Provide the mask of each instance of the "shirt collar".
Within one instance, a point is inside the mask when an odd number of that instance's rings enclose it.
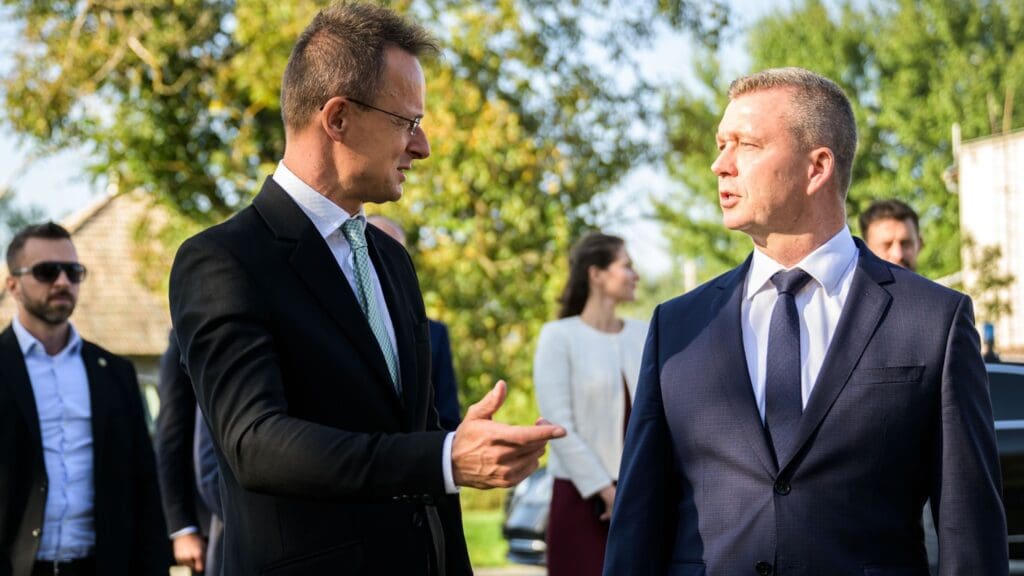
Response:
[[[21,324],[17,312],[12,319],[12,327],[22,353],[25,358],[34,353],[46,354],[45,348],[41,342],[34,336]],[[69,321],[69,327],[70,331],[67,345],[54,356],[58,356],[64,354],[78,354],[82,345],[81,337],[73,325]]]
[[[840,289],[842,280],[846,272],[855,261],[859,253],[848,227],[844,226],[838,233],[799,262],[796,266],[808,273],[817,283],[823,287],[828,295],[833,295]],[[761,251],[755,248],[750,269],[748,273],[745,298],[751,299],[762,290],[772,286],[770,279],[775,273],[786,268]]]
[[[337,231],[343,223],[353,217],[365,219],[362,209],[354,215],[350,215],[347,211],[325,197],[303,181],[285,166],[283,159],[278,164],[272,177],[297,204],[311,221],[321,237],[326,238]]]

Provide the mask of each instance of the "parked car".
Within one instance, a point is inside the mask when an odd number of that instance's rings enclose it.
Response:
[[[990,384],[990,390],[1003,482],[1003,497],[1007,520],[1012,574],[1024,574],[1024,364],[998,363],[986,363]],[[509,545],[508,559],[512,562],[526,564],[544,564],[546,555],[545,539],[553,480],[544,467],[536,471],[514,489],[506,504],[506,517],[503,527],[503,534]]]
[[[546,544],[545,540],[553,482],[553,478],[545,467],[541,467],[516,486],[506,502],[506,516],[502,529],[504,538],[508,541],[508,558],[510,562],[522,564],[546,565]]]
[[[990,363],[986,365],[989,375],[991,396],[1003,483],[1003,500],[1007,519],[1010,559],[1024,560],[1024,364]]]

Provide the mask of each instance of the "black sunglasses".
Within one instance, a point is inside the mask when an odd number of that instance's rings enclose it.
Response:
[[[62,270],[65,274],[70,282],[76,284],[82,281],[85,277],[87,272],[86,268],[82,264],[75,262],[40,262],[31,267],[23,267],[11,271],[12,276],[21,276],[27,273],[31,273],[36,280],[43,283],[51,283],[56,281]]]

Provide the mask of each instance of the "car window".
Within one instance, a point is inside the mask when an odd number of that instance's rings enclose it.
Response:
[[[990,383],[990,392],[994,417],[995,421],[1006,420],[1024,420],[1024,374],[1017,374],[990,372],[988,376]]]

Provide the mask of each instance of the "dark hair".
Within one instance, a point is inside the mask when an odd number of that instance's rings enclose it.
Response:
[[[888,200],[882,200],[873,202],[859,217],[859,221],[861,236],[866,240],[870,225],[876,221],[883,220],[892,220],[901,221],[912,220],[916,233],[920,238],[920,229],[917,213],[908,205],[901,201],[893,199]]]
[[[569,262],[569,277],[560,299],[561,308],[559,314],[559,318],[563,318],[578,315],[582,312],[588,298],[590,289],[589,282],[589,268],[595,266],[600,269],[605,269],[613,263],[617,257],[620,250],[624,245],[624,240],[618,237],[597,232],[591,232],[578,241],[571,250]]]
[[[858,139],[855,117],[849,100],[843,90],[834,81],[803,68],[789,67],[765,70],[736,80],[730,85],[728,93],[730,100],[749,93],[773,89],[792,89],[796,94],[791,98],[792,112],[788,118],[790,129],[802,146],[809,150],[821,146],[830,147],[835,157],[835,168],[840,197],[845,198],[852,179],[852,168]]]
[[[26,226],[15,234],[8,247],[6,254],[6,260],[9,271],[12,271],[18,267],[18,260],[28,239],[35,238],[55,240],[64,239],[71,239],[70,233],[63,227],[51,221],[45,223]]]
[[[331,97],[344,96],[372,103],[379,92],[385,68],[385,48],[395,46],[415,56],[439,51],[432,36],[421,26],[384,7],[359,3],[337,5],[321,10],[300,36],[292,51],[282,79],[281,98],[282,117],[286,127],[302,128]]]

